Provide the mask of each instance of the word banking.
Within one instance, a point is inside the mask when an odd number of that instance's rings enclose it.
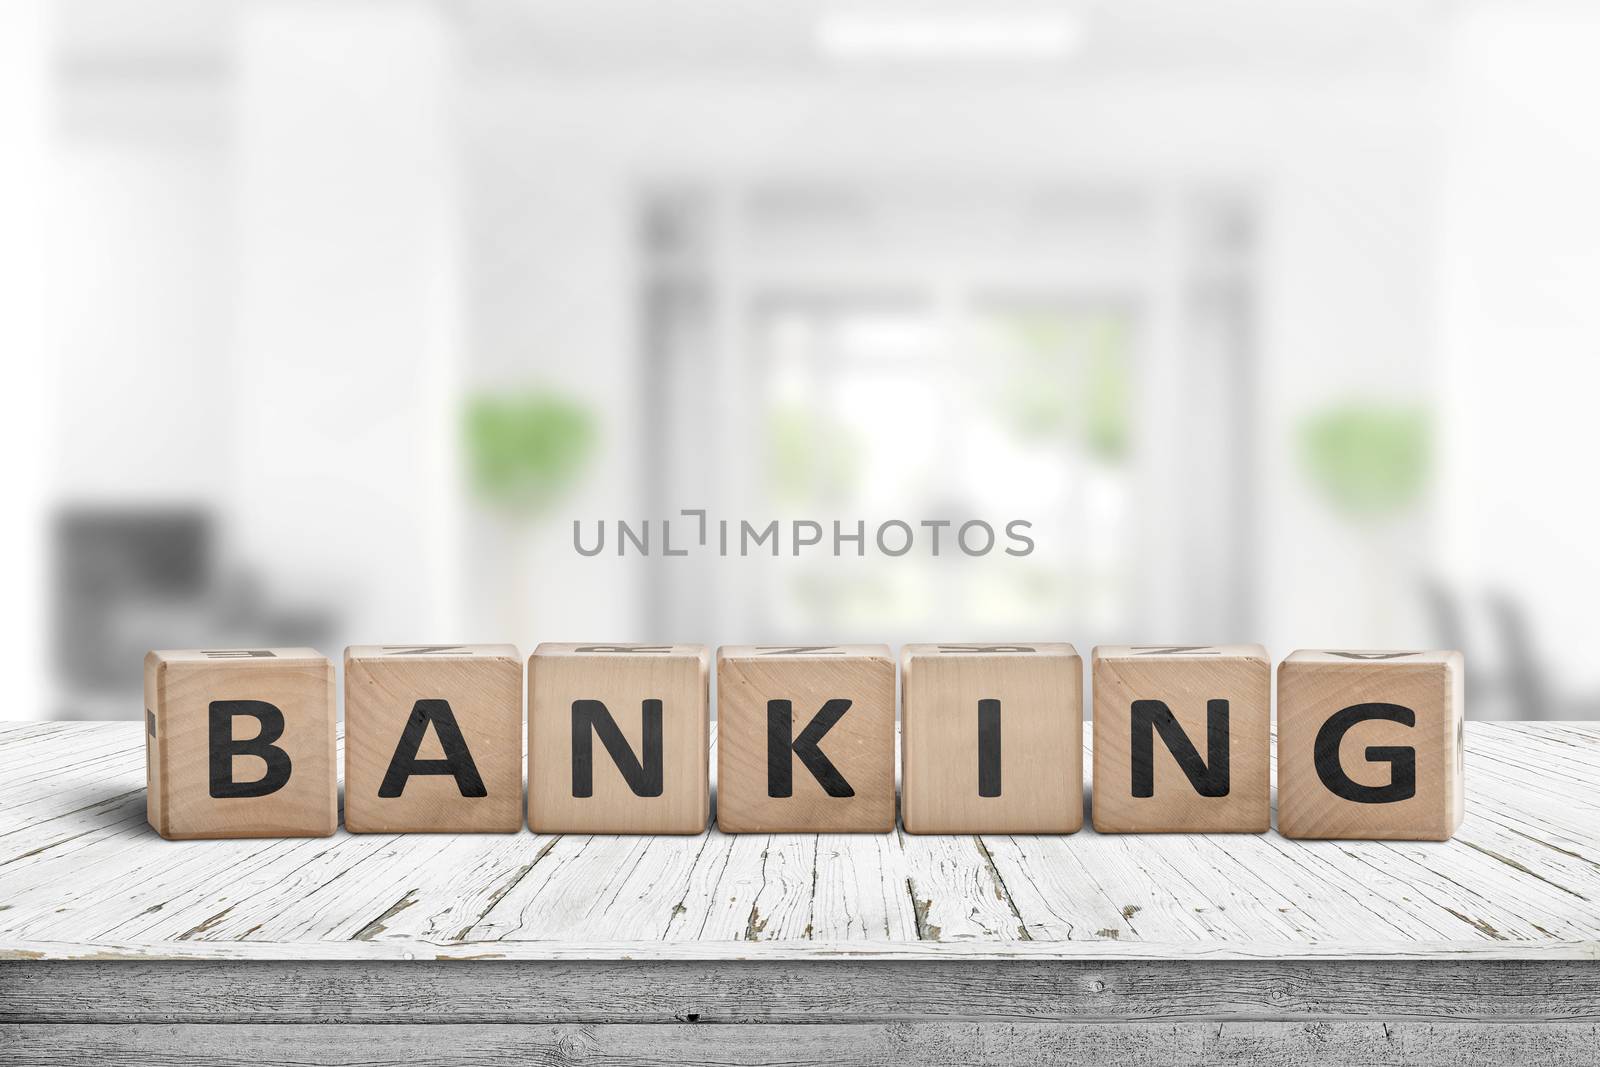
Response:
[[[541,644],[526,663],[511,645],[354,646],[345,651],[345,828],[351,832],[495,832],[699,834],[709,824],[711,649],[701,645]],[[896,679],[900,682],[900,823],[914,834],[1074,834],[1083,824],[1083,662],[1071,644],[908,644],[896,662],[886,645],[728,646],[718,649],[718,825],[725,833],[889,832],[896,822]],[[309,648],[152,651],[145,660],[148,821],[172,839],[330,835],[337,829],[335,670],[328,658]],[[1296,651],[1277,666],[1278,833],[1290,838],[1448,839],[1464,817],[1462,656],[1454,651]],[[1091,655],[1094,829],[1103,833],[1261,833],[1271,826],[1272,663],[1259,645],[1099,647]]]

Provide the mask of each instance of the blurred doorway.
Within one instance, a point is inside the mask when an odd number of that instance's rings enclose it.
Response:
[[[1254,524],[1251,457],[1255,212],[1249,196],[1129,185],[1004,187],[819,181],[754,183],[740,188],[677,186],[647,193],[641,210],[643,406],[653,420],[645,463],[656,515],[702,505],[724,519],[876,522],[1028,518],[1037,547],[1030,557],[968,559],[952,547],[855,565],[822,552],[747,569],[709,558],[653,569],[650,611],[654,632],[748,633],[779,640],[960,633],[974,637],[1033,634],[1216,640],[1249,630],[1253,590],[1248,564]]]

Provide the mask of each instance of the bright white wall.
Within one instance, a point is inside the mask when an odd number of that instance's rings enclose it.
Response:
[[[418,2],[251,5],[240,14],[233,120],[236,145],[237,319],[230,369],[229,431],[234,450],[228,496],[235,542],[280,595],[333,608],[342,623],[337,643],[420,640],[456,631],[459,505],[456,466],[458,330],[453,102],[453,37],[442,9]]]
[[[226,353],[230,340],[229,209],[226,154],[221,143],[174,137],[105,134],[61,137],[55,155],[55,203],[49,247],[55,381],[64,415],[52,454],[54,492],[63,501],[212,505],[227,486],[231,452]]]
[[[1450,50],[1448,168],[1442,203],[1440,321],[1446,362],[1450,469],[1441,527],[1449,565],[1478,589],[1496,587],[1514,592],[1536,620],[1539,651],[1555,673],[1588,692],[1589,718],[1600,708],[1600,665],[1590,652],[1596,631],[1591,591],[1600,588],[1600,502],[1589,468],[1600,447],[1595,398],[1600,390],[1600,127],[1594,111],[1600,96],[1600,12],[1591,5],[1546,3],[1484,5],[1459,24]]]
[[[734,182],[745,176],[1105,177],[1145,182],[1214,177],[1258,185],[1266,211],[1258,483],[1259,635],[1276,652],[1307,644],[1408,643],[1419,639],[1403,609],[1381,617],[1348,594],[1368,579],[1363,545],[1302,488],[1289,436],[1304,413],[1357,392],[1414,396],[1429,389],[1429,202],[1435,102],[1421,73],[1414,77],[1372,76],[1352,82],[1224,80],[1200,85],[1129,81],[1006,88],[839,82],[546,82],[506,77],[473,83],[467,97],[474,194],[485,222],[474,238],[475,269],[546,280],[522,293],[485,290],[474,307],[473,373],[493,377],[533,373],[556,378],[607,411],[607,446],[589,496],[571,508],[586,517],[627,515],[627,502],[638,500],[636,349],[627,326],[637,315],[629,220],[634,194],[646,181],[677,177]],[[640,614],[630,561],[576,559],[562,530],[545,551],[540,593],[583,622],[573,632],[631,635]],[[1417,520],[1417,554],[1426,556],[1425,524]],[[692,635],[722,641],[739,635]]]
[[[872,79],[619,81],[475,75],[455,97],[449,27],[426,4],[247,7],[224,142],[95,141],[70,149],[64,183],[86,206],[62,243],[86,264],[82,284],[102,294],[102,315],[76,323],[66,352],[112,428],[133,442],[102,468],[83,441],[61,438],[62,479],[90,494],[218,495],[280,592],[349,607],[348,626],[370,640],[438,635],[457,604],[465,636],[497,636],[509,573],[504,533],[480,518],[453,550],[455,388],[541,380],[587,398],[603,418],[602,448],[589,478],[561,515],[643,518],[633,206],[641,186],[675,177],[726,182],[789,175],[1026,179],[1099,178],[1156,184],[1216,179],[1259,187],[1265,212],[1257,483],[1258,636],[1277,652],[1304,644],[1409,643],[1419,639],[1404,610],[1380,619],[1348,593],[1370,581],[1364,545],[1305,490],[1289,445],[1304,413],[1359,392],[1410,398],[1430,392],[1431,199],[1438,101],[1424,72],[1340,81],[1263,75],[1174,84],[1151,78],[1037,82],[1024,85],[883,83]],[[664,636],[640,633],[645,569],[663,562],[575,557],[564,520],[543,529],[519,643],[563,634],[608,639]],[[185,418],[143,423],[164,382],[185,382]],[[466,253],[451,240],[452,159],[461,148]],[[135,357],[108,373],[97,355],[118,341],[118,322],[138,341]],[[453,280],[471,295],[465,338],[454,339]],[[1425,517],[1402,530],[1421,559],[1433,548]],[[212,375],[203,371],[218,349],[234,353]],[[731,641],[741,634],[673,635]]]
[[[68,66],[51,154],[54,199],[49,232],[51,391],[62,412],[45,453],[52,506],[64,503],[193,504],[209,508],[221,519],[231,563],[243,563],[278,607],[328,613],[341,624],[334,643],[498,635],[460,635],[459,468],[458,199],[453,121],[454,31],[435,4],[254,4],[241,7],[227,48],[214,67],[152,64],[144,73],[89,62]]]
[[[18,0],[0,7],[0,141],[7,149],[0,171],[0,269],[0,290],[9,302],[0,317],[0,350],[7,364],[6,387],[0,390],[0,448],[8,459],[6,469],[7,521],[0,526],[0,619],[0,638],[8,652],[8,718],[32,718],[47,715],[46,634],[41,621],[46,615],[45,527],[48,487],[44,464],[33,459],[54,440],[55,391],[48,368],[47,317],[43,310],[45,291],[40,256],[47,230],[46,213],[51,176],[48,119],[52,85],[49,73],[51,31],[43,0]]]

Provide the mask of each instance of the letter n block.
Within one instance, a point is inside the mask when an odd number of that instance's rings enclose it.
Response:
[[[889,832],[895,823],[894,741],[895,667],[886,644],[840,646],[723,646],[718,652],[718,827],[727,832]]]
[[[1464,663],[1457,651],[1302,651],[1294,652],[1278,666],[1278,830],[1284,837],[1331,839],[1446,840],[1452,836],[1464,816]]]
[[[145,708],[148,821],[162,837],[172,839],[329,836],[337,826],[337,788],[335,758],[336,709],[333,666],[326,657],[308,648],[152,651],[145,659]]]
[[[698,834],[706,831],[709,815],[709,649],[703,645],[555,644],[540,644],[529,661],[528,822],[536,832],[623,834]]]
[[[1093,652],[1093,824],[1098,832],[1264,832],[1270,827],[1270,751],[1271,667],[1266,651],[1258,645],[1211,646],[1107,646]]]
[[[345,653],[345,826],[350,832],[516,832],[522,828],[522,670],[520,654],[513,645],[413,645],[351,646]]]
[[[902,823],[910,833],[987,833],[1064,834],[1079,831],[1083,821],[1082,762],[1082,659],[1070,644],[999,645],[997,644],[908,644],[902,651]]]

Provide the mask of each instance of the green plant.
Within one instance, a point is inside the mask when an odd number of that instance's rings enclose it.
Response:
[[[465,408],[464,431],[472,487],[488,504],[516,516],[533,517],[545,512],[576,479],[590,455],[597,436],[591,412],[574,401],[548,391],[536,389],[512,393],[486,392],[470,397]]]
[[[1131,385],[1127,357],[1129,345],[1125,320],[1115,314],[1090,311],[1072,313],[1019,311],[1008,313],[995,320],[1003,345],[1016,353],[1015,369],[1004,384],[1000,397],[1000,412],[1015,435],[1025,441],[1073,440],[1088,454],[1109,464],[1126,460],[1131,441],[1130,402]]]
[[[1300,432],[1300,455],[1309,478],[1336,509],[1355,518],[1379,518],[1402,511],[1416,502],[1425,486],[1429,471],[1429,427],[1426,414],[1418,408],[1352,402],[1327,409],[1305,419]]]
[[[774,494],[788,502],[818,502],[848,490],[858,478],[861,465],[861,447],[858,435],[847,426],[827,416],[797,405],[784,405],[774,408],[768,415],[766,429],[768,450],[767,465],[768,483]]]

